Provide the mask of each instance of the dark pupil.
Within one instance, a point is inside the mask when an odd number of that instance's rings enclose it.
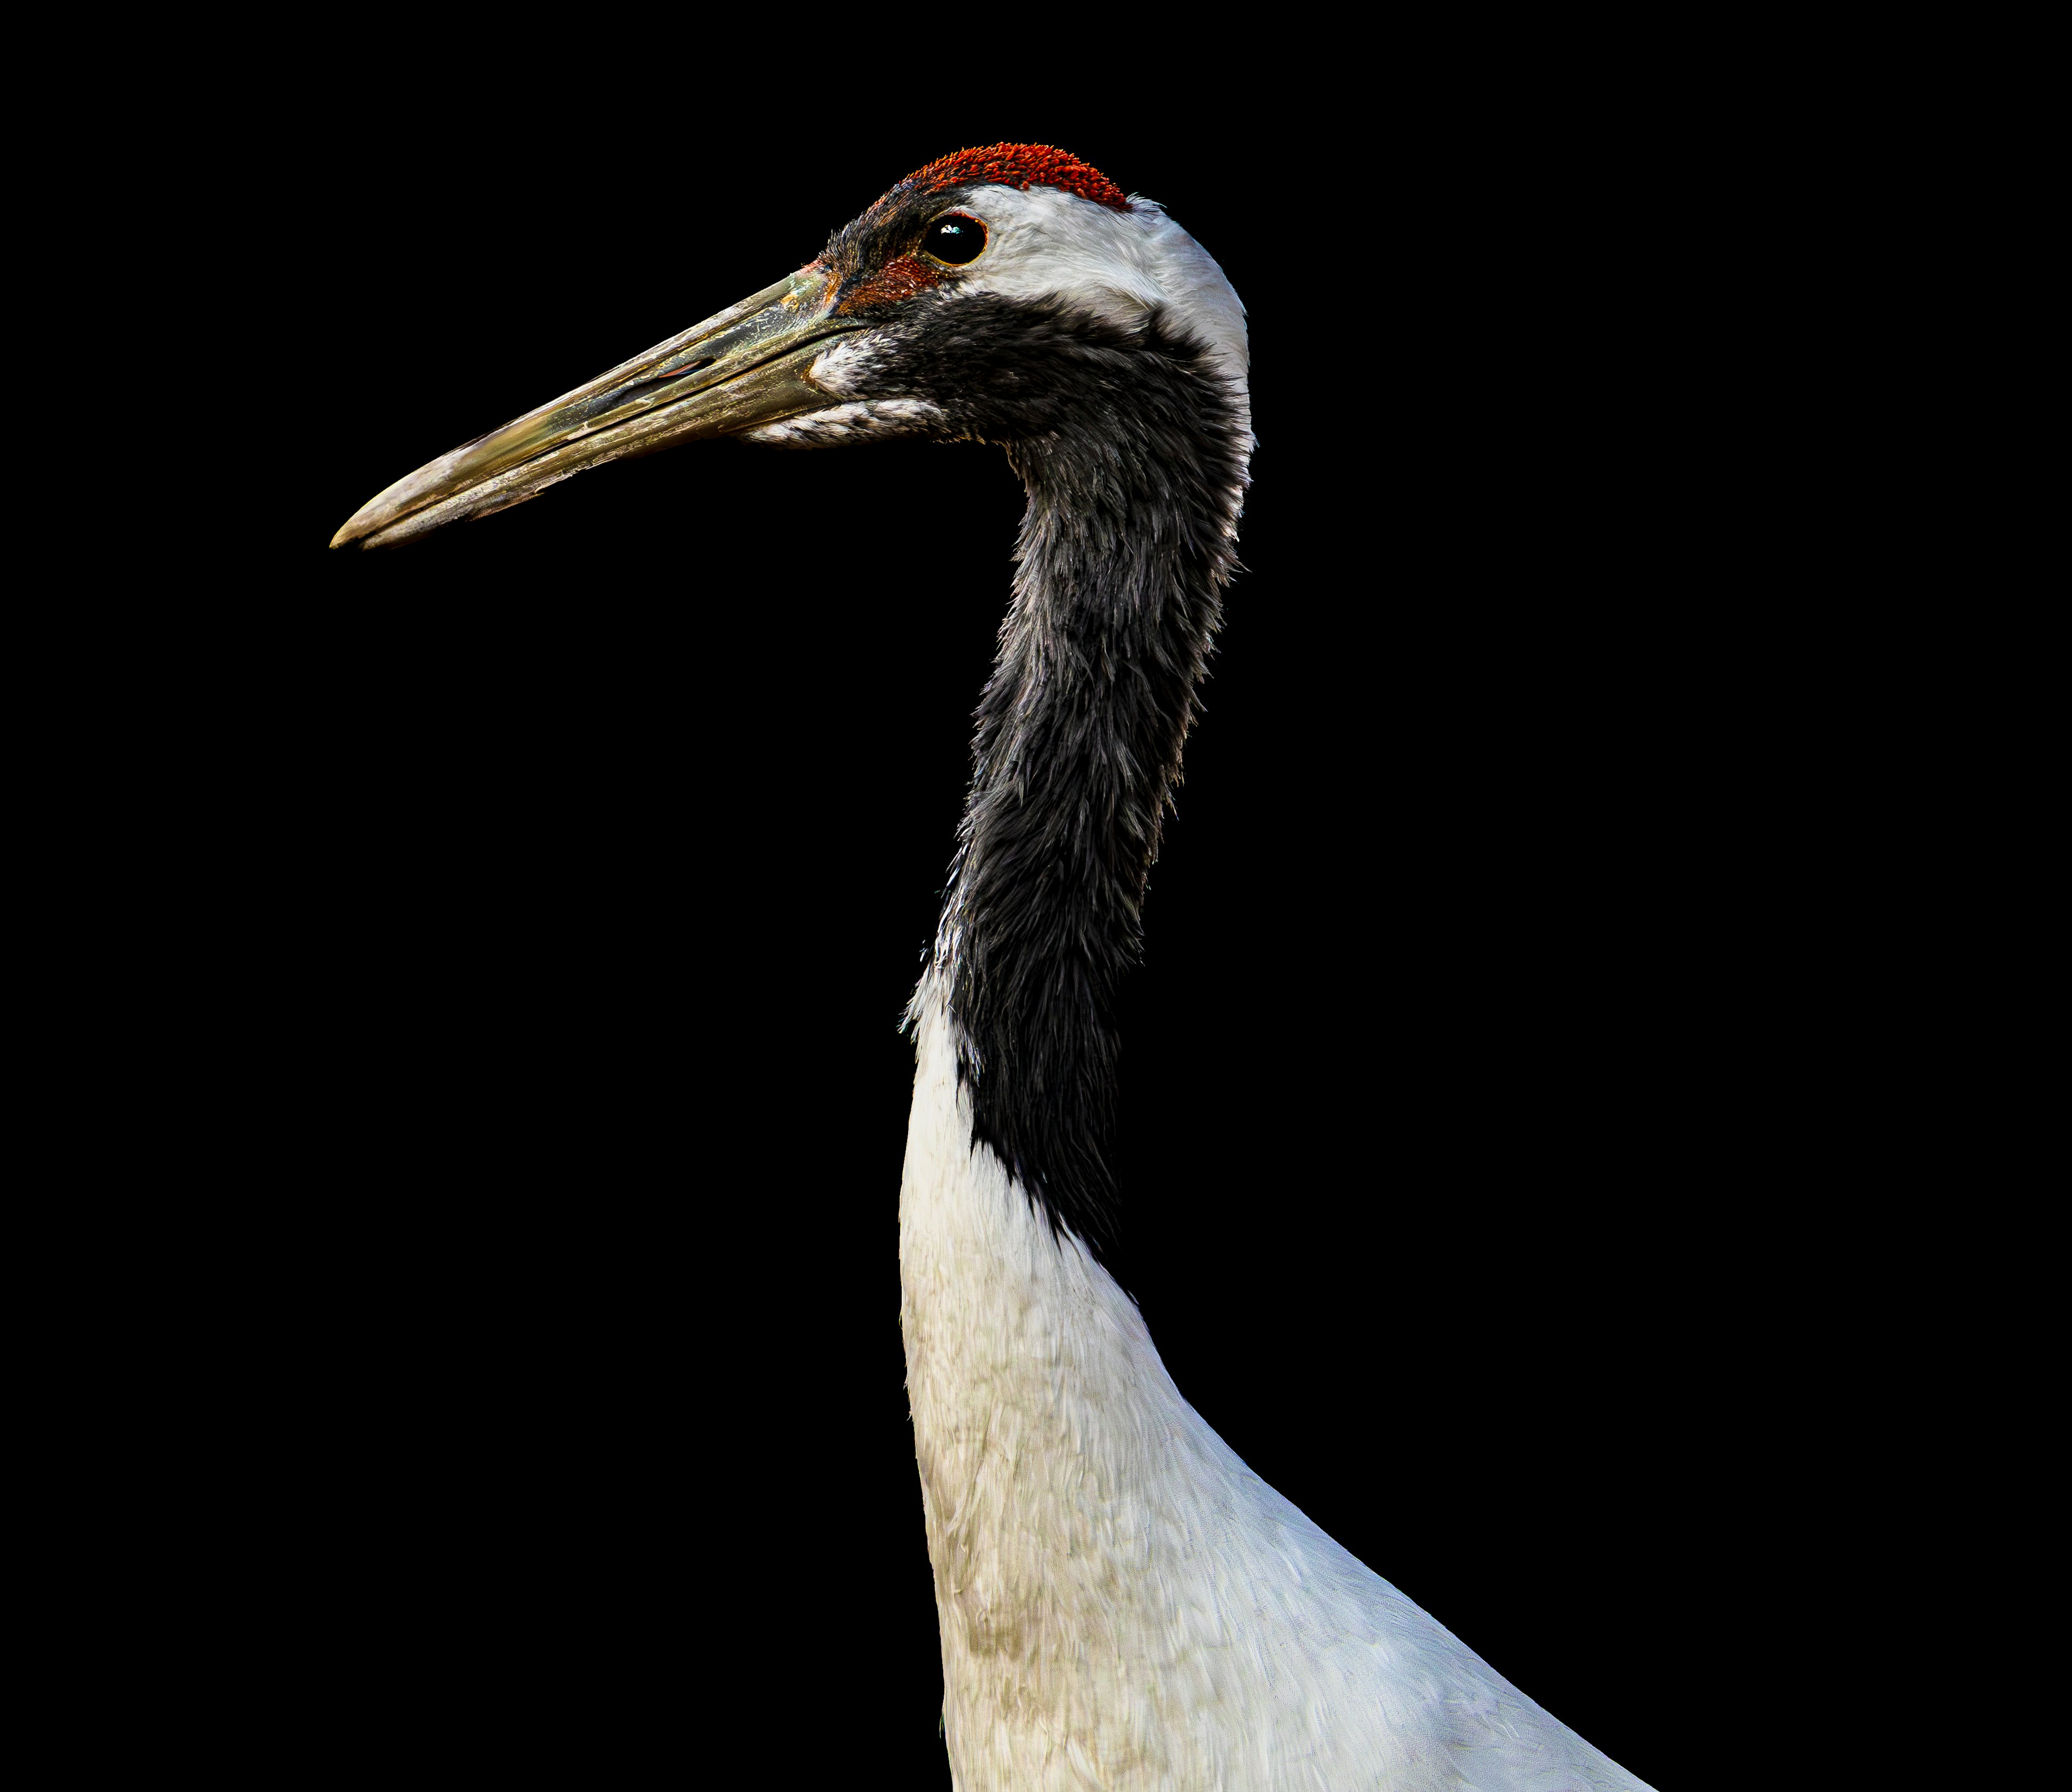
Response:
[[[964,215],[955,214],[944,216],[931,226],[923,240],[923,248],[938,260],[953,264],[963,264],[974,260],[986,246],[985,228],[979,220]]]

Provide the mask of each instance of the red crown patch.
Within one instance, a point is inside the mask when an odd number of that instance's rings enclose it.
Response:
[[[898,184],[903,188],[935,191],[974,183],[999,184],[1022,190],[1034,185],[1056,187],[1111,208],[1131,210],[1128,198],[1106,176],[1067,152],[1043,145],[1000,144],[982,148],[964,149],[929,164]]]

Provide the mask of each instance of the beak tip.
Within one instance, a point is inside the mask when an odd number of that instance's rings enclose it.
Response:
[[[356,511],[331,538],[329,547],[334,550],[356,544],[364,545],[364,538],[374,532],[379,525],[379,520],[368,514],[375,506],[372,503]]]

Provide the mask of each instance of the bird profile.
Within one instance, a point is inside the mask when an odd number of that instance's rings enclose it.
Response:
[[[1245,311],[1219,265],[1163,209],[1057,148],[1002,143],[945,156],[896,184],[796,273],[409,475],[361,507],[332,543],[384,547],[531,499],[575,472],[707,436],[805,449],[907,437],[1000,445],[1027,491],[1008,609],[977,714],[971,781],[935,941],[906,1012],[917,1063],[899,1203],[902,1331],[941,1648],[944,1739],[959,1792],[1646,1791],[1641,1782],[1556,1720],[1250,1470],[1179,1393],[1114,1269],[1124,1204],[1114,1170],[1120,985],[1141,953],[1142,901],[1231,580],[1253,445]]]

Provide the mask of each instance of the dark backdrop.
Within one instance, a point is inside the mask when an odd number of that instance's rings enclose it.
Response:
[[[1700,1784],[1688,1688],[1734,1686],[1712,1615],[1763,1475],[1736,1466],[1758,1421],[1714,1265],[1734,1249],[1790,1092],[1744,1052],[1745,1023],[1768,1001],[1766,861],[1737,851],[1759,728],[1719,729],[1715,658],[1736,628],[1705,568],[1659,546],[1678,485],[1596,333],[1608,308],[1642,331],[1644,293],[1596,259],[1629,228],[1631,179],[1585,122],[1541,140],[1461,87],[1405,129],[1363,113],[1416,84],[1337,97],[1335,123],[1293,91],[1268,140],[1212,105],[1087,101],[787,109],[746,121],[624,105],[542,124],[518,75],[370,73],[275,131],[297,199],[263,224],[252,302],[287,327],[258,379],[313,399],[265,482],[275,536],[180,615],[181,650],[212,668],[182,720],[208,750],[163,775],[193,823],[184,876],[210,923],[191,974],[236,1042],[198,1117],[282,1195],[257,1238],[265,1347],[240,1357],[290,1543],[268,1599],[319,1651],[301,1732],[317,1757],[659,1782],[745,1746],[758,1783],[843,1783],[861,1761],[902,1785],[944,1786],[935,1624],[897,1332],[896,1204],[912,1057],[895,1025],[931,934],[1022,498],[997,450],[909,444],[803,454],[709,443],[582,477],[528,506],[395,552],[327,554],[329,534],[380,486],[780,276],[902,174],[966,142],[1051,140],[1163,203],[1219,260],[1250,309],[1259,451],[1229,618],[1149,906],[1147,960],[1128,990],[1123,1158],[1130,1277],[1179,1386],[1250,1464],[1556,1714],[1657,1784]]]

